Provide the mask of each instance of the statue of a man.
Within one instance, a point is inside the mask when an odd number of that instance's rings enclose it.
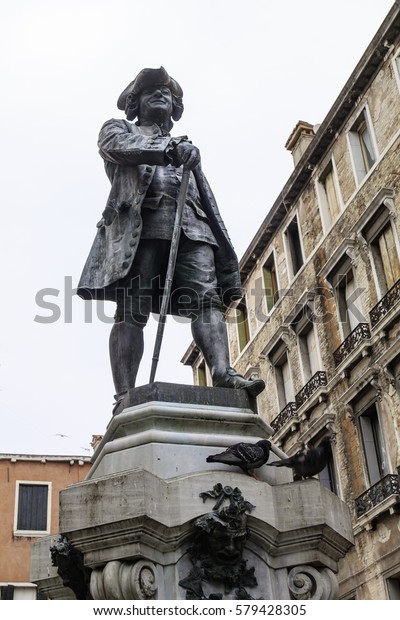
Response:
[[[178,121],[183,113],[182,88],[162,67],[158,69],[143,69],[118,98],[118,108],[125,111],[127,120],[110,119],[101,129],[98,144],[111,185],[110,195],[98,226],[98,231],[79,283],[78,294],[85,299],[105,299],[116,301],[115,323],[110,334],[110,358],[118,405],[130,388],[134,388],[137,373],[143,352],[143,329],[151,312],[159,312],[173,231],[177,199],[184,166],[191,171],[185,206],[169,310],[171,314],[190,317],[193,338],[203,355],[210,370],[214,386],[244,389],[254,396],[266,387],[262,380],[248,381],[229,366],[228,340],[223,315],[224,308],[242,296],[238,262],[220,215],[212,192],[201,170],[199,150],[185,137],[171,137],[172,119]]]

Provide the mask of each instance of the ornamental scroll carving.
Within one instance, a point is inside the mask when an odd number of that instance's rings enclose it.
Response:
[[[291,569],[288,575],[288,586],[291,597],[296,600],[333,600],[337,598],[338,588],[337,578],[333,572],[327,568],[318,569],[312,566],[306,565],[301,565]]]
[[[155,565],[151,562],[146,560],[142,560],[135,562],[110,561],[103,568],[92,571],[90,585],[90,589],[93,599],[98,600],[145,600],[154,599],[157,592],[157,574]]]

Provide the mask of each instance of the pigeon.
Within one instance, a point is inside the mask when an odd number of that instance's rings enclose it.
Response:
[[[255,475],[253,470],[259,468],[267,462],[269,457],[271,442],[268,440],[263,439],[254,444],[246,443],[243,442],[235,444],[225,450],[224,452],[208,456],[206,460],[208,462],[214,462],[237,466],[241,468],[245,472],[256,479],[260,479]]]
[[[313,476],[321,472],[327,464],[331,455],[331,445],[332,437],[325,437],[318,446],[298,451],[294,456],[269,463],[270,466],[283,467],[283,466],[292,468],[294,472],[294,479],[297,480],[305,479]]]

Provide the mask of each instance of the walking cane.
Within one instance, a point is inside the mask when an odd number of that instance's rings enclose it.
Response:
[[[177,203],[177,208],[175,218],[168,263],[164,289],[155,344],[153,353],[151,370],[149,382],[151,384],[154,380],[159,359],[162,340],[166,321],[168,306],[171,294],[172,285],[176,262],[181,231],[183,215],[190,174],[190,170],[184,167]]]

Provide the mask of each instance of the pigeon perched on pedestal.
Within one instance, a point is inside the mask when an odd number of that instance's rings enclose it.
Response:
[[[243,442],[235,444],[228,448],[223,452],[215,455],[211,455],[207,457],[206,461],[238,466],[245,472],[256,479],[258,479],[253,470],[259,468],[267,462],[269,457],[271,441],[263,439],[254,444],[246,443]]]
[[[331,455],[331,447],[332,437],[325,437],[317,447],[301,450],[291,457],[278,461],[274,461],[267,464],[271,466],[282,467],[289,467],[293,469],[295,480],[311,477],[321,472],[327,464]]]

